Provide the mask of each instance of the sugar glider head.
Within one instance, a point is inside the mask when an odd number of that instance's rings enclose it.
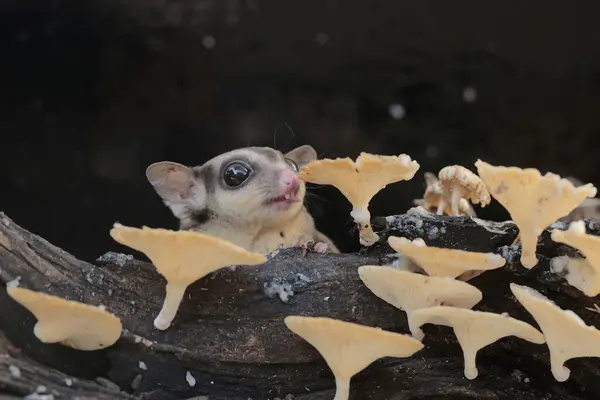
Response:
[[[297,177],[298,169],[317,158],[316,152],[310,145],[303,145],[285,154],[268,147],[252,147],[237,149],[218,156],[210,160],[203,165],[191,168],[174,162],[165,161],[152,164],[147,169],[146,174],[147,178],[163,201],[180,221],[182,229],[193,229],[216,219],[234,226],[241,226],[247,224],[257,224],[261,226],[278,225],[293,217],[302,209],[306,190],[304,182]]]

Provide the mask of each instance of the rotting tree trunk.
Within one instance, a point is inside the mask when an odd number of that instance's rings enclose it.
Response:
[[[76,396],[81,399],[114,400],[133,400],[138,398],[121,391],[117,386],[101,378],[96,382],[76,378],[32,361],[22,354],[20,350],[12,345],[4,335],[0,333],[0,399],[20,399],[27,395],[39,394],[38,400],[52,397],[57,399],[64,398],[72,398]]]
[[[485,273],[469,281],[484,292],[484,299],[474,309],[508,314],[537,326],[530,316],[510,294],[509,282],[531,286],[556,301],[559,306],[573,310],[589,324],[600,326],[600,314],[594,312],[594,299],[567,285],[563,278],[549,272],[550,258],[574,251],[550,240],[548,230],[542,235],[538,249],[539,265],[529,271],[519,265],[519,246],[509,247],[518,233],[514,225],[487,223],[466,217],[443,217],[411,211],[404,215],[376,219],[373,225],[383,227],[382,242],[359,254],[321,255],[290,249],[280,251],[263,266],[227,268],[210,275],[190,286],[172,326],[163,332],[154,329],[153,322],[162,305],[165,282],[151,264],[111,253],[97,266],[79,260],[20,227],[0,213],[0,277],[4,283],[21,276],[20,286],[95,305],[103,305],[122,320],[126,332],[115,345],[101,351],[81,352],[58,345],[41,344],[32,333],[35,317],[0,290],[0,329],[22,354],[49,368],[24,377],[29,384],[47,385],[51,381],[66,390],[63,376],[52,368],[82,379],[105,378],[139,398],[171,399],[205,395],[211,400],[232,400],[290,398],[305,400],[332,399],[335,388],[333,376],[324,361],[314,348],[285,328],[283,318],[288,315],[326,316],[408,334],[405,314],[372,294],[359,279],[356,267],[389,263],[393,252],[384,239],[391,234],[410,238],[422,237],[429,245],[503,254],[508,260],[504,268]],[[472,382],[464,378],[462,352],[450,328],[425,325],[425,349],[408,359],[382,359],[352,378],[350,399],[396,400],[405,399],[600,399],[600,359],[573,359],[566,364],[572,369],[571,378],[565,383],[556,382],[551,375],[547,347],[512,338],[505,338],[480,351],[477,361],[480,376]],[[10,382],[5,360],[0,357],[0,391]],[[588,227],[594,235],[600,233],[600,223],[588,220]],[[22,387],[14,382],[8,392],[23,394]],[[196,382],[191,386],[186,377],[188,372]],[[97,398],[104,396],[99,386]]]

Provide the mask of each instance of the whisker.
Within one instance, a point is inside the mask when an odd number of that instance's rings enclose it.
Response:
[[[294,131],[291,127],[286,121],[285,123],[286,127],[288,128],[292,135],[292,139],[295,138],[296,135]]]
[[[278,123],[274,129],[273,140],[273,148],[276,149],[277,149],[277,147],[276,140],[279,129],[282,124],[282,123]],[[292,140],[296,135],[294,131],[291,127],[287,122],[283,122],[283,125],[285,125],[288,129],[292,136],[291,135]]]

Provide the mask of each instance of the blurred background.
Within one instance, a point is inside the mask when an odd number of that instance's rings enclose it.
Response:
[[[275,146],[283,152],[304,143],[314,145],[321,157],[356,156],[362,151],[386,154],[407,153],[422,166],[414,180],[389,186],[372,201],[372,215],[403,214],[424,191],[423,173],[457,163],[472,169],[477,158],[496,164],[534,167],[600,185],[597,145],[600,128],[600,44],[597,25],[600,3],[588,1],[394,1],[172,0],[125,0],[49,1],[5,0],[0,5],[0,208],[17,223],[80,257],[91,261],[108,250],[122,249],[107,234],[115,220],[127,225],[176,228],[177,222],[144,178],[147,164],[166,159],[194,166],[228,150],[249,145]],[[335,188],[315,188],[309,205],[320,229],[331,236],[346,251],[356,250],[358,242],[349,216],[350,206]],[[497,203],[477,212],[484,218],[503,220],[509,217]]]

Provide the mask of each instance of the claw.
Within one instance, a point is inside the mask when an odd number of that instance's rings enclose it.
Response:
[[[302,244],[301,247],[303,249],[302,254],[304,258],[309,250],[310,252],[310,248],[314,243],[314,241],[312,240],[308,240],[308,241]]]
[[[308,240],[308,241],[301,245],[301,247],[303,250],[303,257],[304,255],[305,257],[308,252],[312,252],[320,254],[324,254],[328,252],[329,251],[329,247],[327,243],[321,242],[316,242],[315,244],[314,240]]]

